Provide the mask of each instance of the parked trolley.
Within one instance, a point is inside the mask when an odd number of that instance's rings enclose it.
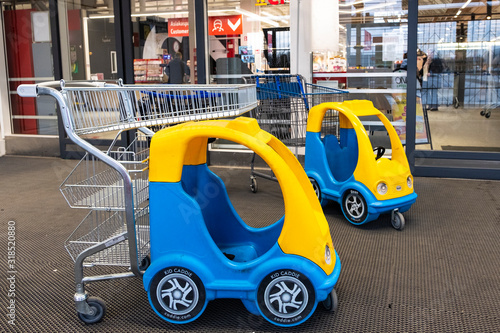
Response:
[[[416,200],[417,195],[414,191],[412,176],[404,149],[396,131],[387,118],[369,100],[354,100],[341,103],[323,103],[312,108],[308,120],[305,159],[305,170],[321,203],[325,204],[329,199],[340,203],[343,214],[352,224],[360,225],[376,219],[380,214],[391,213],[391,221],[394,229],[401,230],[406,226],[403,212],[407,211]],[[361,119],[373,119],[365,122],[380,127],[381,132],[388,137],[389,143],[374,147]],[[337,135],[323,132],[324,122],[335,122],[339,130]],[[384,156],[386,147],[391,149],[391,157]]]
[[[487,104],[481,109],[480,114],[486,118],[490,118],[492,111],[500,107],[500,66],[500,60],[496,60],[498,61],[497,67],[493,68],[487,75],[487,81],[488,79],[486,94],[486,100]],[[500,55],[497,55],[498,59],[500,59]]]
[[[233,120],[214,120],[181,124],[161,130],[152,137],[150,159],[150,199],[151,265],[145,272],[143,282],[152,307],[160,317],[167,321],[180,324],[194,321],[202,314],[209,301],[220,298],[241,299],[247,310],[279,326],[294,326],[304,322],[314,313],[319,302],[329,310],[334,312],[338,303],[334,287],[340,274],[341,264],[333,245],[328,224],[305,172],[293,154],[275,137],[260,129],[255,118],[240,117]],[[206,149],[209,138],[219,138],[242,144],[260,155],[275,173],[284,197],[285,215],[270,225],[260,228],[253,228],[246,224],[235,210],[228,196],[224,182],[207,167]]]
[[[90,210],[87,215],[65,243],[65,247],[75,262],[75,273],[76,291],[74,298],[79,318],[86,323],[94,323],[101,320],[105,312],[105,302],[97,297],[89,297],[85,289],[85,284],[96,281],[129,277],[142,276],[150,261],[149,190],[149,146],[153,133],[148,127],[160,127],[181,122],[237,116],[256,107],[256,91],[254,85],[184,85],[180,86],[166,85],[133,85],[94,83],[84,83],[66,84],[62,81],[43,84],[20,85],[17,90],[21,97],[51,96],[56,99],[67,135],[73,142],[86,151],[85,155],[62,184],[60,189],[70,207]],[[84,267],[91,267],[97,265],[126,267],[123,272],[116,273],[116,269],[111,269],[109,274],[89,276],[84,276]],[[94,146],[88,138],[98,134],[114,138],[108,148],[103,151]],[[131,142],[121,143],[118,138],[126,131]]]
[[[244,82],[256,84],[258,104],[257,108],[251,112],[252,117],[256,118],[261,128],[275,136],[294,152],[296,156],[304,154],[307,121],[309,109],[318,104],[326,102],[341,102],[348,91],[307,83],[301,75],[293,74],[279,74],[277,75],[262,75],[244,76]],[[276,180],[274,174],[263,173],[255,170],[255,160],[256,156],[254,153],[251,163],[251,191],[255,193],[259,190],[256,177],[272,180]],[[335,131],[335,128],[330,128],[329,131]]]

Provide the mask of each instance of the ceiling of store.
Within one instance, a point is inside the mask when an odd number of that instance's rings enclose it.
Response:
[[[490,12],[493,19],[500,19],[500,0],[419,0],[419,22],[437,22],[479,20],[485,20]],[[396,22],[404,21],[407,14],[408,0],[339,0],[340,22],[342,25],[351,23]],[[173,15],[158,15],[158,13],[171,13],[180,12],[187,17],[188,5],[188,0],[136,0],[133,13],[144,13],[167,18]],[[259,6],[260,16],[268,20],[260,22],[264,28],[275,26],[289,26],[289,5]],[[67,0],[69,7],[86,9],[90,15],[109,15],[113,5],[113,0]],[[215,16],[218,10],[224,10],[221,15],[241,14],[242,0],[207,0],[208,8]],[[13,4],[34,4],[40,6],[49,1],[18,0],[9,2]],[[244,0],[251,6],[257,0]],[[289,4],[293,0],[284,0]]]

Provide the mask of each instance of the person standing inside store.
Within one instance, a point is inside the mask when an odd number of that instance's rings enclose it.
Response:
[[[426,75],[427,74],[425,65],[427,60],[427,54],[419,49],[417,51],[417,83],[418,81],[417,90],[417,97],[421,98],[421,93],[424,74]],[[408,60],[407,59],[407,54],[405,53],[403,57],[403,60],[400,67],[395,70],[402,70],[407,71]],[[425,69],[425,74],[424,72]]]
[[[426,97],[427,97],[424,101],[424,105],[431,111],[438,111],[438,91],[441,87],[441,73],[443,72],[444,66],[443,62],[440,58],[438,54],[434,54],[433,52],[430,52],[427,60],[424,66],[423,75],[423,83],[422,87],[426,92]]]
[[[169,62],[165,69],[165,74],[168,78],[168,83],[173,84],[184,84],[186,77],[190,75],[190,70],[188,66],[183,62],[181,53],[177,52],[174,57],[174,59]]]

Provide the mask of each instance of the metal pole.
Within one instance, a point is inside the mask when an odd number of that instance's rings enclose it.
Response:
[[[417,40],[418,18],[418,0],[408,1],[408,48],[407,57],[408,61],[407,76],[407,98],[406,137],[406,151],[411,171],[413,172],[415,165],[415,158],[414,154],[415,150],[416,115],[417,79]]]

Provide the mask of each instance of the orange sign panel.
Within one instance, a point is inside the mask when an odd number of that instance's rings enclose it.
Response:
[[[168,19],[168,36],[171,37],[178,37],[189,36],[189,19],[187,18],[172,18]]]
[[[209,17],[208,28],[209,35],[215,36],[218,35],[240,35],[243,33],[242,28],[242,15],[232,15],[230,16],[217,16]]]

